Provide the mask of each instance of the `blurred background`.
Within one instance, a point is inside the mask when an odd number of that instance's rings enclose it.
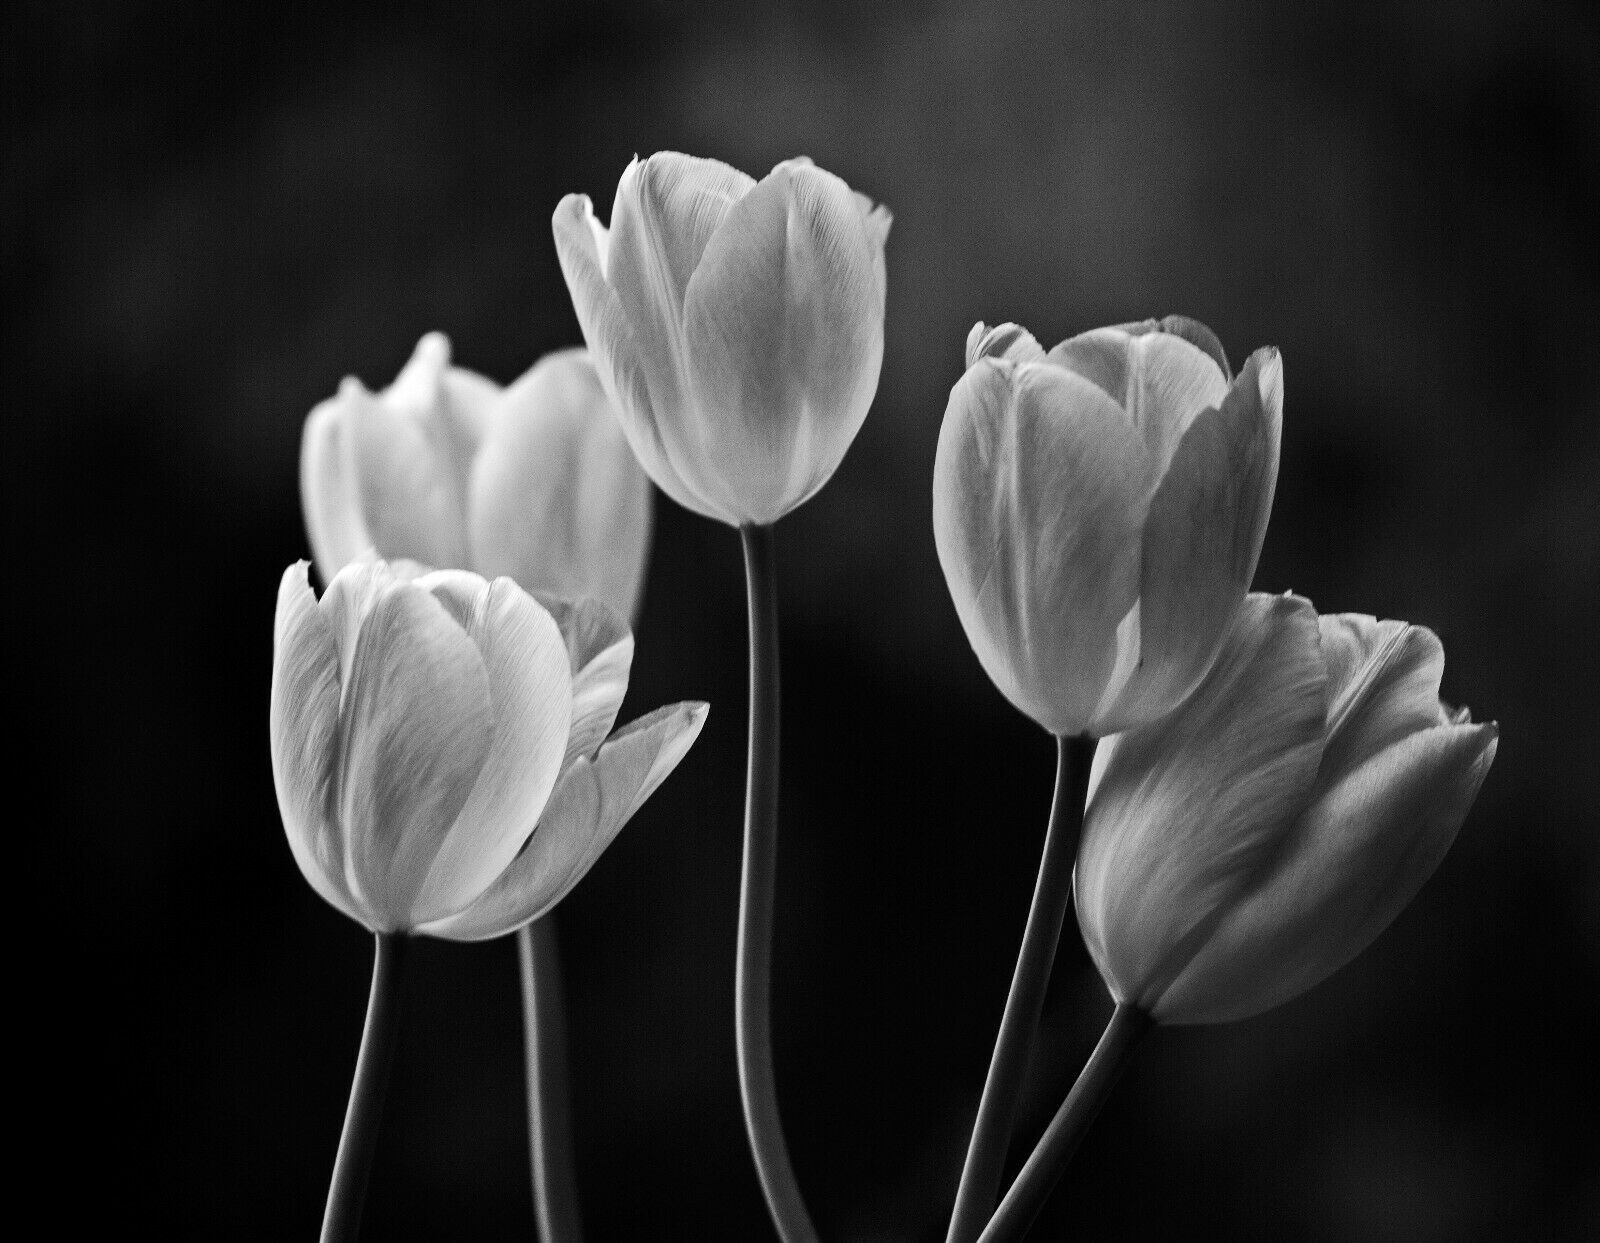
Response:
[[[1580,3],[1074,3],[389,5],[361,19],[325,6],[57,2],[8,5],[2,47],[7,537],[37,578],[11,595],[20,770],[13,832],[40,827],[35,933],[18,949],[54,1106],[29,1131],[45,1163],[73,1162],[90,1191],[59,1206],[75,1223],[149,1222],[163,1238],[307,1238],[316,1230],[366,1003],[371,939],[316,898],[292,863],[276,813],[265,731],[273,601],[283,566],[307,553],[296,485],[301,422],[347,373],[384,386],[425,330],[448,332],[460,363],[503,382],[579,335],[549,233],[562,194],[587,190],[604,218],[627,160],[662,148],[718,157],[756,175],[801,152],[893,209],[886,356],[875,410],[832,484],[779,528],[787,703],[775,995],[778,1076],[797,1173],[828,1240],[940,1239],[1026,910],[1052,786],[1053,743],[992,690],[963,638],[933,553],[928,499],[936,434],[972,321],[1020,320],[1047,343],[1100,324],[1181,311],[1213,326],[1237,364],[1262,343],[1280,346],[1287,366],[1282,474],[1257,586],[1434,627],[1449,653],[1444,695],[1503,725],[1501,753],[1455,848],[1415,902],[1368,953],[1307,996],[1245,1024],[1159,1031],[1142,1049],[1035,1236],[1447,1241],[1600,1238],[1600,727],[1595,615],[1600,607],[1600,26]],[[733,1057],[732,983],[744,735],[744,614],[737,537],[662,500],[627,717],[678,697],[714,703],[702,742],[558,913],[570,992],[578,1161],[590,1238],[770,1238],[742,1135]],[[414,953],[405,1029],[366,1218],[372,1239],[530,1239],[513,947],[424,943]],[[1110,1005],[1073,929],[1064,937],[1014,1155],[1027,1151],[1098,1035]]]

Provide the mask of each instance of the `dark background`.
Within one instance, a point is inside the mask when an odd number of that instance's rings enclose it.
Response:
[[[962,637],[932,550],[928,489],[937,430],[972,321],[1018,319],[1047,343],[1102,323],[1182,311],[1215,327],[1235,360],[1276,343],[1287,365],[1282,474],[1257,586],[1433,626],[1449,653],[1444,695],[1502,723],[1501,754],[1452,854],[1400,920],[1350,968],[1277,1012],[1229,1027],[1161,1030],[1142,1051],[1056,1197],[1038,1237],[1494,1240],[1600,1236],[1600,834],[1595,615],[1600,602],[1600,31],[1581,3],[1075,4],[606,5],[388,6],[372,21],[304,5],[32,3],[9,6],[3,34],[5,359],[16,841],[38,843],[15,862],[13,962],[29,977],[24,1027],[43,1041],[46,1111],[27,1125],[41,1163],[74,1171],[76,1191],[51,1200],[70,1226],[142,1223],[164,1238],[308,1238],[317,1225],[366,1000],[370,938],[317,899],[295,870],[276,815],[265,733],[273,600],[282,567],[307,552],[296,487],[301,422],[346,372],[385,385],[426,329],[450,333],[460,363],[507,382],[544,352],[579,340],[547,223],[563,192],[589,191],[603,217],[628,158],[668,147],[724,159],[753,174],[802,152],[892,208],[886,360],[875,410],[832,484],[779,529],[787,690],[775,1028],[785,1118],[800,1178],[827,1239],[939,1239],[1025,911],[1051,788],[1052,742],[991,689]],[[559,912],[571,991],[578,1158],[591,1239],[767,1237],[740,1126],[730,1016],[745,708],[742,587],[736,535],[662,502],[627,717],[677,697],[714,703],[703,741]],[[370,1239],[530,1238],[512,947],[423,942],[413,957],[408,1019],[367,1214]],[[1063,940],[1022,1132],[1036,1134],[1097,1035],[1109,1006],[1074,932]]]

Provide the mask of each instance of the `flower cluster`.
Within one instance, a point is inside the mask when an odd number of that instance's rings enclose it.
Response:
[[[528,929],[576,884],[697,738],[707,705],[675,703],[612,732],[627,685],[651,533],[649,480],[688,510],[740,529],[750,581],[751,723],[736,993],[739,1071],[755,1164],[781,1236],[815,1238],[779,1130],[766,1015],[777,825],[777,615],[771,525],[818,492],[839,466],[875,398],[883,356],[890,213],[806,159],[786,160],[758,181],[724,164],[665,152],[626,167],[605,226],[586,195],[567,195],[552,215],[555,249],[587,347],[549,355],[507,388],[453,365],[445,338],[428,334],[393,384],[375,395],[353,379],[309,415],[303,440],[301,498],[324,595],[315,597],[302,561],[280,583],[270,710],[271,753],[281,815],[295,861],[317,894],[390,945],[410,933],[472,941]],[[1218,337],[1198,321],[1175,315],[1084,331],[1047,350],[1017,324],[975,325],[937,437],[931,530],[956,613],[980,664],[1006,699],[1060,741],[1061,777],[1034,902],[952,1220],[951,1240],[1002,1237],[1094,1108],[1076,1088],[991,1222],[1015,1101],[1069,898],[1118,1011],[1084,1081],[1108,1086],[1104,1065],[1145,1025],[1241,1020],[1297,996],[1362,951],[1409,902],[1449,848],[1494,758],[1498,731],[1439,699],[1443,650],[1431,630],[1357,614],[1321,615],[1297,596],[1250,594],[1276,488],[1284,399],[1283,363],[1275,348],[1255,350],[1236,374]],[[345,1188],[362,1185],[361,1160],[341,1149],[328,1220],[353,1237]]]

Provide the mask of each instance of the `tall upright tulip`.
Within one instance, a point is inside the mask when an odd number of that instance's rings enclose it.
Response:
[[[630,163],[619,182],[608,228],[597,220],[588,196],[567,195],[553,214],[557,252],[582,329],[640,463],[665,493],[694,512],[739,527],[745,555],[750,625],[750,736],[736,984],[736,1042],[747,1132],[769,1209],[784,1243],[804,1243],[817,1237],[791,1168],[778,1115],[771,1059],[769,997],[775,879],[779,751],[777,620],[772,524],[816,493],[829,480],[858,431],[875,394],[882,359],[889,213],[804,158],[782,162],[759,182],[720,162],[666,152]]]
[[[1020,326],[976,324],[967,340],[967,370],[951,392],[934,462],[933,519],[936,547],[957,612],[982,666],[1008,700],[1058,738],[1057,788],[1032,906],[968,1150],[948,1235],[949,1243],[972,1243],[993,1209],[1029,1049],[1066,912],[1091,739],[1159,719],[1182,701],[1205,674],[1254,573],[1271,505],[1278,461],[1282,384],[1277,351],[1258,350],[1235,380],[1216,335],[1196,321],[1177,316],[1089,331],[1046,351]]]
[[[292,853],[308,883],[328,902],[378,935],[369,1013],[324,1221],[324,1242],[355,1239],[397,1027],[397,973],[407,933],[476,941],[501,935],[541,917],[579,881],[641,803],[672,770],[699,734],[706,705],[674,704],[611,733],[627,682],[633,639],[622,619],[598,601],[556,605],[554,614],[503,576],[491,582],[459,569],[399,575],[381,561],[363,559],[337,572],[320,602],[312,593],[304,561],[285,571],[278,597],[270,717],[271,756],[280,809]]]
[[[1303,598],[1254,594],[1247,598],[1208,677],[1185,703],[1164,721],[1105,740],[1096,757],[1076,878],[1079,921],[1086,943],[1117,1003],[1106,1033],[984,1234],[985,1241],[1018,1238],[1038,1211],[1114,1083],[1129,1050],[1153,1024],[1221,1022],[1255,1015],[1312,987],[1364,949],[1412,899],[1452,843],[1495,756],[1498,730],[1439,700],[1443,655],[1438,639],[1424,628],[1352,613],[1319,617]]]
[[[737,526],[770,524],[812,496],[830,478],[858,431],[875,394],[882,359],[886,282],[884,248],[892,216],[804,157],[783,162],[759,182],[721,162],[664,151],[628,165],[618,185],[609,228],[599,223],[587,195],[567,195],[553,214],[557,252],[582,329],[639,460],[661,489],[687,509]]]
[[[1281,427],[1282,365],[1275,349],[1258,350],[1235,379],[1214,333],[1192,320],[1170,317],[1086,332],[1045,351],[1017,325],[975,326],[967,342],[967,371],[952,389],[936,455],[933,498],[935,544],[959,617],[984,670],[1013,704],[1057,736],[1101,736],[1156,721],[1175,707],[1205,675],[1255,570],[1274,493]]]
[[[302,444],[302,500],[317,567],[325,582],[370,547],[381,557],[513,578],[525,589],[564,599],[598,597],[627,618],[634,615],[643,581],[650,531],[650,491],[585,350],[571,349],[550,353],[506,389],[451,363],[449,341],[437,332],[424,337],[393,385],[374,395],[352,378],[308,416]]]

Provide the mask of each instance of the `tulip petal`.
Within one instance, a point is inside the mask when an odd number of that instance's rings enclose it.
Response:
[[[1322,650],[1329,669],[1328,744],[1323,770],[1335,780],[1402,738],[1429,727],[1446,724],[1451,720],[1438,696],[1444,665],[1443,649],[1436,635],[1426,628],[1357,614],[1338,614],[1320,618]]]
[[[1210,675],[1181,707],[1158,723],[1103,740],[1096,758],[1075,879],[1079,917],[1086,944],[1117,999],[1151,1010],[1226,913],[1281,848],[1283,827],[1307,804],[1321,755],[1325,675],[1317,640],[1316,615],[1307,601],[1291,596],[1252,595],[1246,598]]]
[[[556,622],[539,602],[504,576],[486,584],[474,575],[446,572],[418,578],[416,586],[430,592],[456,620],[482,660],[492,711],[492,738],[476,781],[454,821],[440,826],[440,841],[413,911],[413,922],[420,924],[462,908],[484,891],[517,854],[547,802],[562,765],[572,716],[572,682],[567,651]]]
[[[469,798],[494,740],[494,705],[484,663],[470,637],[432,594],[415,584],[397,582],[379,593],[361,623],[342,700],[339,806],[347,841],[347,884],[372,912],[379,931],[401,930],[414,925],[414,906],[442,844]]]
[[[979,320],[968,333],[965,354],[966,364],[969,369],[982,357],[1005,358],[1017,363],[1044,361],[1045,353],[1031,333],[1013,323],[1006,323],[990,327]]]
[[[1205,673],[1254,574],[1267,525],[1277,474],[1281,428],[1281,406],[1270,398],[1281,393],[1280,365],[1276,351],[1257,351],[1221,405],[1204,411],[1188,425],[1152,501],[1143,536],[1141,663],[1118,702],[1108,706],[1105,720],[1096,724],[1096,732],[1109,732],[1153,721],[1182,701]]]
[[[274,658],[269,719],[272,765],[280,813],[293,857],[308,882],[323,899],[348,916],[370,927],[372,921],[345,884],[344,846],[333,797],[339,747],[339,654],[331,625],[320,610],[308,584],[307,562],[299,561],[285,571],[279,587],[274,636]]]
[[[317,569],[324,583],[330,583],[339,570],[373,545],[373,538],[362,516],[360,490],[349,441],[352,434],[349,415],[350,407],[363,398],[358,382],[347,380],[339,395],[319,404],[308,417],[303,434],[300,467],[301,495],[304,517]]]
[[[658,710],[626,726],[604,744],[592,759],[581,758],[562,774],[537,829],[519,855],[484,894],[463,911],[419,928],[419,932],[471,942],[500,936],[546,913],[583,877],[636,810],[673,769],[698,736],[708,710],[704,703],[682,703]]]
[[[1119,329],[1136,336],[1151,332],[1164,332],[1185,339],[1211,357],[1216,362],[1229,384],[1233,379],[1233,373],[1220,340],[1210,328],[1199,321],[1180,315],[1170,315],[1158,320],[1153,319],[1119,325]]]
[[[643,582],[651,525],[650,486],[631,449],[586,351],[573,349],[549,355],[504,391],[485,430],[468,487],[468,522],[473,566],[485,575],[511,577],[527,591],[567,599],[596,595],[625,617],[632,617]]]
[[[437,566],[460,566],[466,561],[464,498],[458,487],[451,451],[437,422],[397,411],[356,385],[347,384],[349,471],[358,482],[361,508],[378,554],[385,557],[405,557]],[[405,390],[413,396],[421,381],[409,380]]]
[[[982,358],[953,387],[935,457],[933,518],[937,551],[966,633],[987,673],[1011,703],[1055,734],[1083,733],[1113,672],[1117,652],[1116,631],[1138,598],[1138,541],[1151,489],[1150,462],[1141,442],[1116,405],[1093,383],[1062,367]]]
[[[885,204],[874,205],[869,196],[852,190],[852,196],[861,212],[874,257],[873,267],[879,293],[878,312],[881,317],[885,312],[887,280],[885,249],[893,218],[892,212]]]
[[[667,454],[641,344],[615,290],[607,283],[604,260],[609,248],[599,241],[609,236],[596,220],[588,196],[567,195],[556,209],[552,222],[558,257],[582,331],[593,357],[598,374],[638,461],[653,481],[676,502],[694,512],[720,520],[724,516],[707,505],[687,487]],[[681,401],[672,369],[665,372],[665,399]]]
[[[1252,894],[1237,903],[1152,1013],[1165,1022],[1222,1022],[1259,1014],[1309,989],[1357,955],[1394,920],[1436,869],[1457,834],[1498,748],[1495,725],[1437,725],[1408,736],[1349,771],[1313,802],[1297,820],[1273,870],[1259,879]]]
[[[593,598],[570,601],[541,599],[558,626],[569,657],[572,682],[572,710],[570,734],[562,764],[563,770],[579,756],[591,757],[611,730],[626,693],[635,643],[629,627],[616,612]]]
[[[1191,421],[1205,409],[1218,405],[1228,393],[1228,383],[1214,359],[1187,339],[1157,330],[1132,334],[1121,328],[1100,328],[1064,341],[1049,351],[1049,359],[1086,377],[1106,392],[1123,410],[1145,439],[1161,473]]]
[[[779,167],[735,204],[707,246],[686,290],[683,312],[689,389],[694,397],[697,428],[687,430],[679,468],[686,479],[699,478],[703,492],[720,497],[736,523],[768,523],[807,500],[831,477],[863,422],[877,386],[883,351],[882,288],[874,267],[879,248],[848,187],[838,177],[805,163],[790,162]]]

